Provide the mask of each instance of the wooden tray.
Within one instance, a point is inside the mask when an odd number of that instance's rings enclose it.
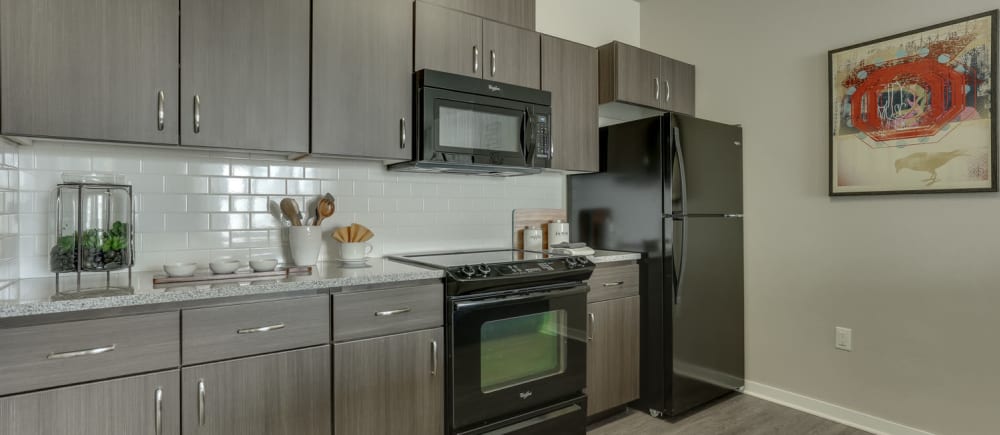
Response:
[[[535,225],[539,225],[543,232],[543,249],[548,249],[548,229],[547,224],[555,220],[561,220],[566,221],[566,210],[562,209],[514,209],[512,219],[512,229],[513,245],[515,249],[523,249],[523,232],[528,226]]]
[[[312,273],[313,266],[289,266],[291,267],[279,268],[273,271],[267,272],[238,271],[234,273],[226,274],[214,274],[208,269],[199,269],[194,275],[187,277],[171,277],[163,273],[154,275],[153,280],[153,285],[166,284],[193,283],[192,284],[226,280],[242,280],[264,278],[282,278],[291,275],[308,275]]]

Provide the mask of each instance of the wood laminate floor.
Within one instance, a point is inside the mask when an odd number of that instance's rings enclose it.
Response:
[[[672,422],[653,418],[647,414],[632,410],[625,414],[592,425],[588,431],[588,435],[797,435],[866,435],[866,432],[760,399],[740,394],[722,400],[711,406],[695,411]]]

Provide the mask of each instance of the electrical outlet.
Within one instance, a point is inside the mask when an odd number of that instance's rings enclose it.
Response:
[[[840,350],[848,351],[852,351],[852,330],[849,328],[839,327],[835,327],[835,347]]]

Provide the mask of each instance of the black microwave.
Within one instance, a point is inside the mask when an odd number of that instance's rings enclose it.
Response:
[[[546,91],[431,70],[422,70],[414,73],[414,136],[413,157],[411,161],[390,165],[388,169],[400,171],[457,173],[482,175],[511,176],[538,173],[550,166],[553,152],[551,138],[551,94]]]

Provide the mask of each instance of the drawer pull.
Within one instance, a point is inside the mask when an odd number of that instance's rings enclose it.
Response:
[[[587,341],[593,341],[593,328],[596,323],[596,317],[594,313],[588,313],[588,317],[589,323],[588,321],[587,336]]]
[[[624,281],[618,281],[616,282],[611,282],[605,283],[604,282],[603,287],[609,287],[620,286],[624,284]]]
[[[198,418],[199,426],[205,426],[205,412],[206,390],[205,383],[204,379],[199,379],[198,386]]]
[[[438,360],[438,344],[437,340],[432,340],[431,343],[432,362],[432,366],[431,375],[436,376],[437,374]]]
[[[389,316],[406,313],[412,310],[409,308],[403,308],[399,309],[384,311],[379,311],[374,313],[374,316]]]
[[[255,328],[251,328],[241,329],[237,330],[237,334],[246,334],[266,332],[282,329],[286,326],[284,323],[280,323],[272,325]]]
[[[62,359],[102,354],[108,352],[114,351],[116,348],[116,344],[112,344],[109,346],[83,350],[65,352],[55,353],[50,353],[47,357],[47,359]]]
[[[163,394],[162,387],[157,387],[154,394],[155,403],[154,424],[154,431],[156,435],[162,435],[163,431],[163,402],[162,404]]]

